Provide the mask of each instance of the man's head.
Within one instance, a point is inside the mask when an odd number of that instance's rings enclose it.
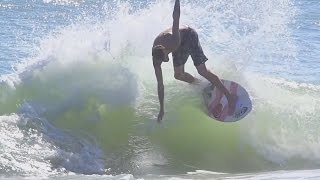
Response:
[[[168,62],[169,60],[168,54],[167,56],[165,53],[165,47],[161,45],[156,45],[158,46],[154,46],[152,49],[152,52],[153,60],[161,62]]]

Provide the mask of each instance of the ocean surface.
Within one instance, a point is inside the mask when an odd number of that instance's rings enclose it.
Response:
[[[209,60],[206,66],[221,78],[236,81],[248,90],[253,103],[253,110],[247,117],[237,123],[221,123],[208,118],[205,112],[200,90],[208,83],[198,75],[190,60],[186,65],[186,70],[202,80],[198,87],[176,81],[173,76],[172,62],[163,64],[165,91],[165,117],[161,124],[155,123],[159,108],[155,79],[151,57],[151,46],[156,35],[172,24],[173,0],[112,0],[0,0],[0,179],[6,179],[213,179],[320,179],[320,7],[320,0],[181,0],[181,24],[186,24],[197,30],[205,53]]]

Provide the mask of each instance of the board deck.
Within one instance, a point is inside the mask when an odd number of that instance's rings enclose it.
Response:
[[[203,91],[203,96],[205,104],[207,107],[208,112],[207,112],[210,117],[216,120],[224,122],[234,122],[240,120],[246,116],[252,109],[252,103],[248,93],[242,86],[235,82],[227,80],[221,80],[224,86],[228,89],[231,94],[236,94],[238,97],[234,113],[230,115],[228,115],[228,108],[229,110],[227,98],[225,96],[219,89],[212,85],[211,84],[204,88]]]

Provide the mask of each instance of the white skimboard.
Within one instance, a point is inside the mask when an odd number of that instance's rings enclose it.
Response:
[[[240,120],[246,116],[252,109],[252,103],[248,93],[247,92],[242,86],[235,82],[221,79],[222,82],[224,86],[228,89],[231,94],[236,94],[238,97],[234,113],[230,115],[228,113],[228,108],[229,110],[227,98],[225,96],[218,88],[210,84],[203,90],[203,95],[204,101],[208,111],[207,112],[210,117],[216,120],[224,122],[234,122]]]

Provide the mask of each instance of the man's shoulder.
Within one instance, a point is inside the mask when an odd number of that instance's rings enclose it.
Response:
[[[179,29],[181,30],[190,28],[190,26],[186,25],[181,25]]]
[[[186,25],[180,25],[179,28],[180,31],[186,29],[190,28],[190,26]],[[165,33],[167,31],[172,32],[172,27],[168,28],[166,31],[165,29]]]
[[[169,29],[167,29],[163,31],[159,34],[157,36],[154,41],[156,42],[165,38],[168,36],[172,35],[172,31],[170,27]]]
[[[168,35],[172,35],[172,27],[170,27],[166,29],[160,33],[157,37],[157,38],[160,37]],[[190,27],[186,25],[182,25],[180,26],[179,27],[179,31],[180,31],[190,28]]]

